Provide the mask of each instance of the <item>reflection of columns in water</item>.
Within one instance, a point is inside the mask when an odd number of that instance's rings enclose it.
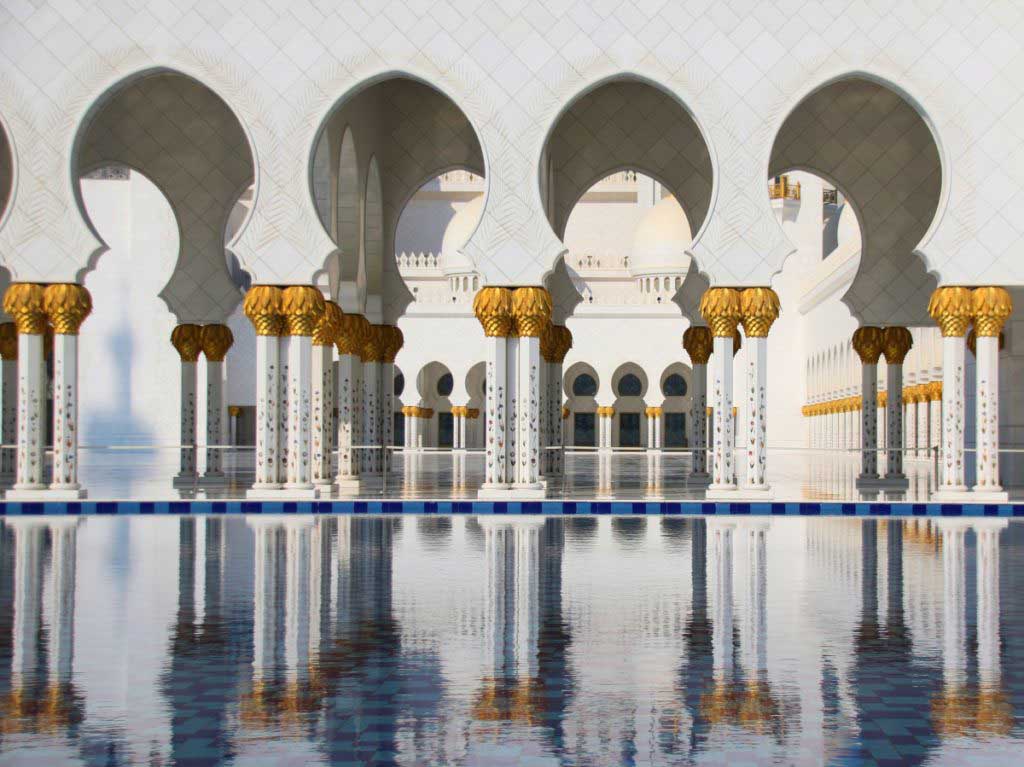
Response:
[[[598,482],[597,493],[599,497],[611,497],[613,493],[613,473],[612,469],[613,455],[611,452],[603,452],[599,451],[596,456],[598,468]]]
[[[999,543],[1000,531],[1009,525],[1006,519],[978,519],[974,524],[976,534],[978,679],[979,685],[977,705],[977,727],[982,732],[1001,735],[1008,734],[1013,724],[1013,711],[1008,698],[1001,685],[1000,648],[1000,560]]]
[[[713,600],[713,617],[712,640],[715,683],[726,681],[731,675],[733,663],[733,630],[734,626],[733,603],[733,535],[735,527],[734,523],[708,519],[709,553],[711,589]]]
[[[766,647],[767,632],[766,617],[766,592],[767,584],[766,537],[770,522],[766,520],[748,523],[744,522],[739,528],[746,538],[749,565],[747,586],[748,590],[745,618],[741,628],[740,640],[745,673],[749,684],[758,680],[767,669]]]
[[[647,483],[645,495],[649,498],[656,498],[661,496],[662,458],[661,452],[651,452],[646,455],[647,473]]]
[[[31,683],[38,669],[42,620],[43,549],[45,526],[36,520],[9,520],[5,523],[14,530],[15,543],[13,625],[12,635],[13,644],[11,678],[12,690],[21,690]]]

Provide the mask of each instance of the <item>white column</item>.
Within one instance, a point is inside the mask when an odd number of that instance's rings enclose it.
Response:
[[[999,466],[1000,461],[999,450],[1000,443],[999,436],[1000,425],[999,410],[999,334],[992,336],[978,335],[976,339],[976,417],[976,483],[972,491],[989,495],[994,500],[1005,500],[1006,495],[1001,488]]]
[[[904,479],[902,446],[904,442],[903,438],[902,363],[887,363],[887,403],[886,407],[887,421],[887,457],[886,478],[900,480]]]
[[[564,464],[562,402],[563,371],[562,360],[550,363],[548,377],[550,418],[551,424],[550,445],[553,449],[549,451],[549,465],[553,474],[562,474]]]
[[[318,486],[329,486],[333,484],[332,469],[332,417],[334,405],[333,368],[333,346],[329,341],[324,344],[315,344],[312,349],[312,482]]]
[[[499,489],[507,487],[512,479],[508,474],[509,464],[507,449],[508,388],[507,363],[507,353],[508,339],[502,336],[488,336],[485,340],[486,355],[485,456],[485,487],[492,489]]]
[[[934,448],[941,445],[942,435],[942,413],[941,384],[938,393],[930,393],[929,398],[928,410],[929,416],[929,448]]]
[[[394,443],[394,420],[395,416],[394,405],[394,360],[385,359],[381,366],[381,416],[382,436],[381,440],[383,447],[381,454],[382,471],[386,463],[390,469],[389,463],[392,453],[391,449]]]
[[[543,487],[540,481],[540,438],[539,429],[540,407],[539,397],[540,389],[540,359],[539,336],[520,336],[518,341],[516,395],[517,405],[516,429],[517,473],[515,484],[516,489],[538,490]]]
[[[186,483],[191,482],[196,476],[196,416],[197,378],[196,361],[182,359],[180,365],[180,460],[178,480]]]
[[[338,466],[336,482],[343,489],[359,489],[359,466],[355,449],[358,433],[358,372],[361,367],[361,361],[357,355],[343,352],[339,354],[337,392],[338,422]],[[412,424],[417,419],[406,417],[405,422],[406,445],[411,446],[414,433]]]
[[[83,498],[86,494],[78,482],[78,335],[56,333],[54,337],[54,387],[53,475],[50,487],[51,495],[55,493],[73,498]]]
[[[648,450],[655,450],[655,440],[654,417],[652,410],[652,408],[646,408],[645,415],[647,436],[646,445]]]
[[[911,399],[904,403],[904,408],[906,429],[904,440],[908,451],[904,454],[909,457],[916,457],[917,453],[917,426],[918,422],[917,413],[917,404],[912,391],[911,394]]]
[[[713,419],[712,482],[709,489],[717,492],[737,490],[734,468],[734,440],[732,406],[733,372],[733,337],[729,336],[715,336],[713,341],[711,405],[713,409]]]
[[[206,366],[206,441],[207,447],[205,460],[206,462],[205,477],[214,478],[223,477],[223,451],[210,446],[220,446],[224,445],[223,424],[224,405],[223,400],[223,386],[224,364],[222,360],[211,360],[207,357]]]
[[[664,447],[663,436],[663,427],[664,415],[662,410],[659,406],[656,411],[653,422],[655,433],[654,444],[655,450],[660,450]]]
[[[916,408],[917,420],[916,439],[917,457],[927,459],[929,456],[929,401],[926,394],[919,393],[917,399]]]
[[[256,334],[256,403],[255,426],[255,474],[254,491],[276,490],[281,488],[279,479],[281,474],[279,445],[280,441],[280,423],[279,340],[277,336]]]
[[[0,413],[0,444],[6,446],[15,444],[17,439],[17,401],[18,379],[18,363],[16,357],[12,358],[4,358],[2,362],[2,413]],[[6,447],[0,450],[0,475],[11,476],[15,473],[15,449]],[[14,346],[16,355],[17,341],[15,337]]]
[[[769,487],[766,480],[766,419],[767,415],[766,394],[767,372],[767,336],[748,336],[746,358],[747,362],[746,381],[748,425],[746,480],[744,484],[744,491],[768,491]]]
[[[292,335],[289,340],[288,385],[288,456],[286,490],[303,493],[315,490],[311,479],[311,458],[310,454],[311,436],[312,343],[311,335]]]
[[[861,469],[860,480],[878,480],[877,454],[878,442],[877,373],[877,363],[863,362],[861,371],[862,375],[861,385],[862,397],[861,420]]]
[[[18,333],[18,398],[16,472],[15,490],[44,490],[43,480],[45,424],[40,417],[40,404],[45,402],[43,371],[43,334]]]
[[[363,383],[362,390],[364,394],[363,405],[363,442],[370,448],[363,451],[361,466],[364,474],[375,474],[380,473],[380,450],[375,448],[381,447],[381,395],[380,391],[381,371],[381,363],[376,360],[368,360],[362,365]]]
[[[692,473],[695,479],[702,479],[707,477],[707,454],[706,450],[707,438],[707,364],[694,362],[693,369],[691,408],[690,418],[693,437],[691,445],[693,451],[693,468]]]
[[[291,357],[290,353],[291,337],[285,333],[278,338],[278,357],[279,361],[278,372],[279,402],[278,413],[279,419],[278,423],[279,439],[278,446],[280,459],[278,481],[282,488],[288,480],[289,448],[289,424],[290,408],[289,404],[290,386],[290,378],[289,373]]]

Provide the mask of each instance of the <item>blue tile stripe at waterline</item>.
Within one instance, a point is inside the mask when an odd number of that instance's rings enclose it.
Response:
[[[942,504],[936,503],[698,502],[603,501],[507,501],[408,500],[294,501],[237,501],[98,501],[0,502],[0,516],[60,515],[137,515],[302,514],[387,515],[398,514],[421,515],[441,514],[492,515],[559,515],[742,516],[834,516],[907,518],[918,517],[1024,517],[1024,504]]]

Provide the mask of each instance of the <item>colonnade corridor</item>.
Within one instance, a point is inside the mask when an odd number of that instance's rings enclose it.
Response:
[[[996,519],[553,518],[255,515],[244,517],[6,519],[0,523],[0,745],[7,759],[88,765],[98,753],[116,761],[214,764],[221,760],[383,761],[413,765],[435,758],[459,764],[523,756],[563,763],[611,763],[627,752],[639,761],[677,764],[704,758],[729,761],[750,753],[820,762],[865,760],[883,752],[907,765],[959,760],[977,746],[1008,765],[1024,744],[1024,689],[1019,672],[1022,595],[1004,584],[1024,557],[1024,524]]]

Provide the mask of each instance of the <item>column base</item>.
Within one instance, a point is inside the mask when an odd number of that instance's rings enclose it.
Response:
[[[198,483],[199,479],[197,474],[179,473],[172,478],[172,486],[176,488],[192,487]]]
[[[887,475],[872,481],[870,485],[865,485],[865,487],[869,487],[873,489],[890,490],[903,490],[909,488],[909,480],[903,473],[896,475]]]
[[[734,500],[738,499],[738,493],[739,489],[737,485],[727,484],[710,484],[707,489],[705,497],[709,500]]]
[[[945,503],[966,503],[971,502],[974,496],[970,489],[965,485],[960,486],[948,486],[934,492],[930,496],[929,500],[934,502]]]
[[[4,497],[5,501],[47,501],[80,500],[87,497],[87,491],[83,488],[59,488],[40,486],[36,488],[13,488],[7,491]]]
[[[338,496],[344,496],[349,497],[358,495],[361,491],[362,487],[362,482],[359,476],[354,477],[340,477],[335,480],[332,487],[337,487]]]
[[[208,472],[203,474],[199,479],[199,484],[207,484],[214,485],[226,483],[227,477],[224,472],[219,471],[217,472]]]
[[[484,485],[477,491],[477,499],[482,500],[496,500],[509,501],[542,499],[546,497],[546,489],[539,484],[533,485]]]
[[[292,499],[314,499],[318,497],[318,492],[316,487],[310,482],[294,483],[286,483],[283,486],[280,492],[282,497]]]
[[[984,487],[976,485],[972,488],[970,494],[972,501],[967,502],[997,502],[1008,502],[1008,493],[998,486],[993,487],[988,485]]]
[[[739,487],[734,497],[740,500],[763,501],[771,501],[774,497],[774,493],[769,485],[758,486],[752,485],[744,485]]]

